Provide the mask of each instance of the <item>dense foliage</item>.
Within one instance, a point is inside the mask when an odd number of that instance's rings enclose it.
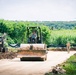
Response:
[[[76,29],[75,31],[76,27],[76,21],[68,21],[70,22],[62,21],[54,21],[56,22],[52,21],[54,22],[46,21],[14,21],[2,20],[1,18],[0,23],[0,33],[5,33],[3,32],[7,33],[8,36],[7,37],[8,40],[6,41],[10,44],[11,43],[26,43],[27,41],[27,34],[26,36],[27,32],[26,28],[29,26],[40,26],[42,30],[42,33],[43,43],[50,44],[56,46],[65,46],[68,41],[72,44],[70,45],[76,45]],[[64,30],[67,29],[69,30]]]
[[[51,44],[53,44],[55,46],[66,46],[67,41],[68,42],[72,43],[70,44],[74,46],[75,44],[76,46],[76,30],[51,30],[51,40],[50,38]]]
[[[8,41],[7,39],[8,44],[13,43],[26,43],[27,41],[27,34],[26,36],[27,30],[25,29],[29,26],[40,26],[42,30],[43,42],[47,44],[49,44],[50,36],[50,29],[48,27],[41,24],[36,23],[27,21],[12,21],[4,20],[0,20],[0,33],[7,33],[8,36],[7,37]]]

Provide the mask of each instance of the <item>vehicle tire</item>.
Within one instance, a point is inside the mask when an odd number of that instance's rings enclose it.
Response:
[[[20,58],[20,61],[23,61],[23,58]]]
[[[0,52],[2,52],[2,48],[0,46]]]
[[[47,60],[47,57],[44,59]]]
[[[2,53],[5,53],[5,46],[2,50]]]

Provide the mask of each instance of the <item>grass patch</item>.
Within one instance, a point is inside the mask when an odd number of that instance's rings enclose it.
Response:
[[[74,55],[70,57],[67,61],[61,64],[61,67],[66,70],[66,74],[55,74],[58,75],[76,75],[76,54],[74,54]],[[50,72],[45,74],[46,75],[55,75]]]
[[[71,46],[76,45],[76,30],[51,30],[51,35],[50,44],[56,46],[66,46],[66,43],[69,41],[71,44]]]
[[[71,56],[65,63],[65,66],[62,67],[66,70],[66,74],[69,75],[76,75],[76,55]]]

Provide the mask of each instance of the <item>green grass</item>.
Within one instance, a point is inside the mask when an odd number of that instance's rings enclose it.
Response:
[[[76,75],[76,55],[74,55],[70,57],[66,62],[64,67],[62,67],[66,70],[66,74],[69,75]]]
[[[51,44],[58,45],[62,45],[60,44],[66,45],[66,44],[68,41],[72,44],[76,44],[76,30],[51,30],[51,40],[50,38]]]
[[[76,75],[76,55],[74,55],[70,57],[67,61],[62,64],[61,63],[62,69],[63,67],[66,71],[66,74],[56,74],[59,75]],[[47,75],[54,75],[51,73],[46,73],[48,74],[44,74]]]

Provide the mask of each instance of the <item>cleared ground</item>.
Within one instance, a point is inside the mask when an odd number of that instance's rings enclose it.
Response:
[[[56,52],[52,51],[48,51],[47,61],[20,61],[20,59],[19,58],[11,59],[13,60],[9,59],[4,59],[0,60],[0,75],[43,75],[47,72],[51,70],[49,69],[53,68],[51,67],[54,66],[63,62],[67,59],[72,55],[75,53],[76,53],[76,51],[72,51],[68,54],[65,50],[65,52],[63,51],[59,52],[61,51],[54,51]]]

